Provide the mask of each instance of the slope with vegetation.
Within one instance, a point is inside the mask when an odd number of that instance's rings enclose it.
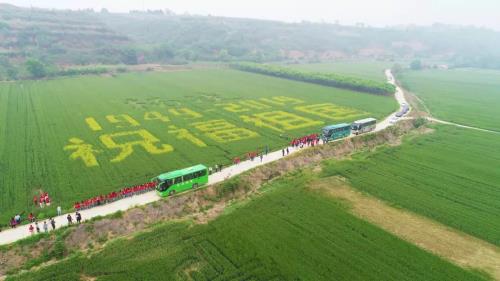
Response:
[[[24,78],[31,75],[28,69],[21,67],[20,63],[30,60],[45,64],[48,72],[55,71],[53,63],[60,65],[77,64],[102,63],[114,64],[122,62],[126,63],[130,59],[129,47],[131,42],[126,35],[113,31],[91,14],[83,12],[49,10],[33,8],[32,9],[20,8],[0,3],[0,79],[9,79]],[[35,72],[33,76],[37,78],[46,74],[42,72]]]
[[[474,66],[500,69],[500,52],[497,47],[500,43],[500,33],[490,30],[471,27],[460,27],[437,24],[427,27],[402,27],[376,28],[364,26],[346,26],[335,24],[302,22],[295,23],[207,16],[177,15],[168,11],[131,12],[127,14],[109,13],[105,10],[98,12],[91,10],[70,11],[66,10],[50,10],[34,8],[21,8],[0,3],[0,79],[7,80],[38,77],[27,72],[23,64],[29,59],[35,59],[44,64],[49,72],[56,72],[71,65],[108,64],[130,64],[159,63],[182,64],[194,61],[241,61],[270,62],[279,61],[312,62],[351,58],[366,58],[390,61],[394,60],[431,57],[455,66]]]

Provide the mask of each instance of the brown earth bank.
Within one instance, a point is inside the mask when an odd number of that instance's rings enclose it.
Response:
[[[106,242],[113,238],[130,236],[139,231],[146,231],[154,224],[172,220],[189,219],[197,223],[206,223],[220,215],[226,206],[236,200],[241,200],[250,196],[259,194],[259,188],[264,184],[297,169],[307,167],[317,167],[320,162],[326,159],[347,157],[354,152],[376,149],[379,145],[400,145],[403,135],[427,133],[430,129],[423,127],[415,129],[413,121],[408,120],[382,131],[306,149],[277,161],[254,169],[222,183],[192,192],[182,194],[106,217],[91,220],[82,224],[64,228],[45,236],[40,239],[26,242],[21,241],[5,247],[0,247],[0,277],[34,267],[52,260],[63,258],[76,251],[86,252],[90,253],[98,250],[105,246]],[[51,254],[57,241],[63,244],[63,250],[57,255]],[[33,260],[39,260],[28,267],[24,264]]]
[[[330,177],[314,182],[309,187],[313,189],[320,189],[330,196],[347,202],[353,214],[365,220],[382,228],[387,231],[432,253],[449,260],[458,265],[464,267],[478,270],[488,273],[496,280],[500,280],[500,249],[494,245],[441,224],[430,219],[399,208],[395,208],[378,199],[355,190],[346,183],[345,179],[338,177]]]

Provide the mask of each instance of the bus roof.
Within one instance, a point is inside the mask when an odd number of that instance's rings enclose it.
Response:
[[[323,128],[323,130],[328,130],[340,128],[346,127],[350,127],[351,125],[346,123],[342,123],[340,124],[330,125]]]
[[[169,179],[175,178],[181,176],[198,171],[207,169],[207,167],[201,164],[182,169],[169,172],[159,175],[157,178],[162,181]]]
[[[355,124],[373,122],[371,121],[376,121],[376,119],[374,118],[367,118],[363,119],[354,121]]]

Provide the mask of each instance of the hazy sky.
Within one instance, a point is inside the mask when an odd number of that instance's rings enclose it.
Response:
[[[188,12],[194,14],[256,18],[289,21],[299,21],[304,20],[333,22],[337,20],[345,25],[360,22],[375,26],[379,26],[403,24],[431,24],[435,22],[454,24],[484,26],[500,30],[500,0],[174,0],[56,0],[0,0],[14,5],[66,9],[92,8],[99,10],[103,7],[116,12],[126,12],[132,9],[163,9],[167,8],[177,13]]]

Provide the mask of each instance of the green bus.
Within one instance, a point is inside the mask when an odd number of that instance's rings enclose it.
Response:
[[[206,166],[200,164],[195,166],[162,174],[153,179],[156,184],[156,189],[158,194],[163,197],[174,195],[176,193],[191,189],[199,188],[198,187],[208,183],[208,171]]]
[[[325,142],[342,138],[349,136],[351,133],[351,124],[343,123],[339,124],[337,124],[324,127],[322,131],[321,137]]]

